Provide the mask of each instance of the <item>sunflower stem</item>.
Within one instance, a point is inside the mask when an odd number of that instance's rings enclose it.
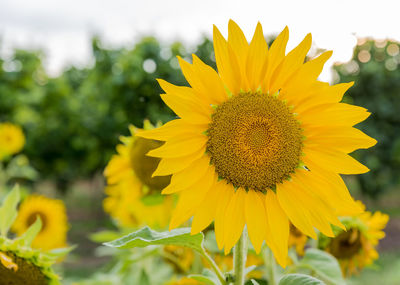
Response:
[[[268,274],[268,284],[271,285],[276,285],[276,271],[275,273],[276,267],[276,262],[273,254],[270,248],[266,246],[265,245],[265,249],[263,252],[263,257],[266,268],[267,266]]]
[[[245,267],[247,256],[247,235],[246,230],[245,228],[239,240],[235,246],[234,249],[234,268],[235,280],[234,285],[244,285],[245,279]]]
[[[213,259],[211,257],[206,251],[203,247],[203,251],[201,253],[202,255],[207,261],[216,274],[219,280],[222,285],[226,285],[227,283],[225,279],[224,275]]]

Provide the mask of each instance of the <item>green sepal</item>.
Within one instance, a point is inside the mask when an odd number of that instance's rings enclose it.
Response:
[[[0,235],[6,237],[7,234],[11,226],[14,222],[17,217],[18,214],[17,210],[17,206],[20,200],[20,194],[19,187],[20,186],[16,185],[5,198],[0,209]]]

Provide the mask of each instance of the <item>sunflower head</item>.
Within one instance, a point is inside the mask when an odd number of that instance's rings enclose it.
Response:
[[[57,249],[57,251],[44,251],[40,249],[34,249],[30,247],[37,234],[41,231],[42,225],[40,217],[19,237],[14,239],[7,238],[8,228],[13,223],[17,213],[16,206],[19,201],[19,192],[18,188],[14,188],[3,201],[3,205],[0,208],[0,276],[1,284],[11,284],[53,285],[61,284],[58,277],[51,266],[58,260],[66,255],[70,249]],[[7,214],[3,214],[6,210]]]
[[[227,41],[214,26],[214,48],[218,73],[193,54],[192,64],[178,58],[181,67],[190,87],[173,85],[160,79],[159,84],[165,92],[160,98],[180,117],[159,128],[138,133],[143,138],[164,141],[163,145],[148,152],[149,156],[162,159],[154,174],[172,175],[170,184],[163,190],[164,194],[179,193],[179,200],[172,216],[170,228],[175,228],[193,216],[192,233],[196,233],[204,229],[214,220],[217,243],[227,254],[237,241],[246,225],[255,250],[260,251],[263,241],[267,243],[282,266],[286,264],[290,229],[289,222],[306,235],[317,238],[314,228],[329,236],[333,236],[332,225],[344,228],[337,216],[362,212],[350,195],[340,175],[364,173],[369,170],[349,155],[355,149],[372,147],[377,142],[352,126],[368,118],[369,114],[365,109],[340,102],[346,90],[351,87],[353,83],[345,83],[332,86],[317,79],[324,65],[333,52],[328,51],[311,60],[304,62],[312,41],[310,33],[294,50],[286,53],[289,31],[286,27],[269,47],[265,40],[261,24],[257,25],[253,38],[249,42],[235,22],[229,21]]]
[[[62,201],[53,199],[38,195],[30,195],[21,203],[18,215],[12,227],[12,231],[21,236],[39,217],[42,223],[42,228],[32,243],[32,247],[47,250],[58,248],[66,247],[66,241],[68,226],[66,211],[65,207]]]
[[[382,239],[385,235],[383,230],[388,221],[388,215],[377,212],[373,214],[367,211],[359,215],[358,216],[342,217],[343,223],[346,227],[346,231],[337,229],[338,233],[334,238],[321,237],[319,240],[319,247],[330,253],[338,259],[344,274],[348,276],[360,270],[366,266],[372,264],[379,256],[376,250],[376,247],[380,239]],[[364,208],[366,207],[359,201],[357,201],[360,206]]]
[[[9,123],[0,123],[0,160],[7,156],[12,155],[21,151],[25,143],[25,137],[22,130],[19,126]]]
[[[145,224],[158,228],[164,228],[168,221],[173,201],[171,198],[162,196],[160,191],[170,183],[170,175],[154,176],[153,173],[160,163],[160,159],[152,157],[146,156],[147,152],[161,146],[164,142],[157,140],[136,137],[136,133],[140,130],[130,125],[131,136],[127,137],[121,137],[122,144],[117,145],[118,154],[113,156],[106,168],[104,172],[108,183],[106,190],[107,197],[103,203],[105,211],[117,220],[122,227],[134,227]],[[150,122],[146,120],[144,122],[144,129],[154,129]]]

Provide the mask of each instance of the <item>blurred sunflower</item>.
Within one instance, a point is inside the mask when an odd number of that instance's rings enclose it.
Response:
[[[165,228],[170,218],[170,213],[173,206],[173,201],[172,197],[166,197],[161,195],[161,190],[167,186],[170,182],[170,176],[159,176],[155,177],[151,176],[161,160],[159,159],[146,156],[147,152],[162,145],[163,142],[155,140],[135,137],[137,130],[133,125],[129,127],[131,133],[131,137],[121,137],[122,144],[120,144],[116,147],[118,154],[113,156],[105,169],[104,174],[106,176],[108,185],[105,191],[108,196],[103,203],[105,211],[118,221],[121,226],[126,227],[134,227],[146,224],[151,227],[160,228]],[[154,128],[149,121],[144,120],[144,128],[149,130]]]
[[[168,245],[163,248],[163,256],[167,262],[171,263],[176,271],[179,273],[184,273],[188,272],[191,268],[193,264],[194,260],[194,253],[192,249],[185,247],[180,246]]]
[[[307,243],[308,239],[308,237],[304,234],[292,224],[290,224],[290,229],[288,246],[289,248],[294,247],[298,255],[303,256],[304,254],[304,249]]]
[[[178,280],[173,280],[167,283],[166,285],[203,285],[204,283],[191,278],[190,278],[185,277]]]
[[[22,130],[19,126],[9,123],[0,123],[0,160],[7,156],[12,155],[21,151],[25,143],[25,137]]]
[[[341,266],[344,275],[349,276],[357,272],[366,266],[372,264],[374,260],[378,259],[379,255],[376,249],[380,239],[385,237],[383,230],[388,222],[389,216],[378,211],[373,214],[367,211],[357,216],[343,218],[343,223],[346,227],[347,231],[339,230],[336,237],[332,238],[321,237],[319,241],[319,247],[330,253],[337,258]],[[365,206],[359,201],[358,201],[361,207],[365,208]]]
[[[33,241],[32,243],[32,247],[47,250],[58,248],[62,248],[67,246],[66,241],[68,228],[68,224],[65,206],[61,200],[57,200],[38,195],[30,195],[21,203],[18,215],[12,227],[12,231],[20,236],[36,221],[37,217],[40,217],[42,224],[41,230]]]
[[[365,109],[340,102],[344,93],[354,83],[345,83],[332,86],[317,79],[325,63],[333,52],[326,52],[304,64],[305,57],[312,43],[310,34],[294,49],[285,56],[285,51],[289,33],[287,27],[281,32],[269,49],[264,37],[261,24],[258,24],[250,45],[237,24],[230,20],[228,42],[224,39],[218,29],[214,26],[214,48],[218,73],[193,54],[193,65],[178,57],[183,73],[191,87],[182,87],[158,80],[165,93],[160,97],[180,118],[172,121],[157,129],[138,133],[139,137],[167,141],[163,146],[149,152],[149,156],[163,158],[153,175],[168,175],[173,174],[170,185],[163,190],[164,194],[179,193],[179,200],[171,218],[170,229],[175,228],[193,216],[192,233],[198,233],[215,220],[217,245],[228,253],[240,237],[246,224],[254,248],[258,253],[264,240],[272,250],[280,265],[285,266],[287,259],[289,231],[289,221],[308,236],[316,238],[315,228],[329,236],[333,236],[331,224],[343,227],[337,216],[344,213],[359,213],[360,209],[354,202],[339,174],[355,174],[367,172],[367,168],[347,154],[359,148],[369,148],[377,142],[352,126],[366,119],[371,114]]]
[[[66,255],[70,249],[51,251],[44,251],[41,249],[35,249],[31,248],[31,243],[44,225],[41,220],[36,220],[31,226],[16,239],[10,239],[7,237],[9,225],[13,223],[17,213],[16,207],[19,202],[19,192],[18,188],[14,188],[3,201],[3,205],[0,205],[0,284],[6,284],[53,285],[61,284],[58,277],[51,266],[58,260]]]

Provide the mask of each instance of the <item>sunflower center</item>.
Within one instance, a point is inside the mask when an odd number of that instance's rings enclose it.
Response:
[[[349,231],[341,233],[331,241],[330,247],[330,251],[336,258],[343,259],[347,259],[352,257],[358,253],[362,249],[361,234],[358,229],[350,229]]]
[[[303,143],[301,126],[287,105],[276,97],[259,93],[240,93],[217,107],[212,117],[208,132],[207,152],[211,155],[211,162],[215,167],[219,176],[235,186],[264,192],[287,179],[299,167]]]
[[[18,270],[14,271],[9,269],[5,267],[0,263],[0,278],[1,284],[5,284],[16,285],[20,284],[39,285],[44,285],[49,284],[49,282],[45,275],[42,272],[40,268],[36,266],[31,262],[23,258],[19,257],[14,254],[10,252],[6,252],[6,256],[7,255],[17,264]]]
[[[147,156],[147,152],[153,149],[160,147],[164,142],[148,139],[137,137],[134,142],[131,148],[130,155],[131,161],[131,165],[136,175],[145,186],[147,186],[150,192],[158,192],[167,186],[170,182],[170,176],[160,176],[152,177],[153,172],[155,171],[161,159]]]
[[[33,224],[35,223],[38,217],[40,217],[42,223],[42,227],[40,232],[43,232],[45,229],[47,225],[47,218],[45,214],[41,212],[38,211],[34,211],[36,212],[33,212],[27,217],[26,222],[26,227],[28,228]]]

